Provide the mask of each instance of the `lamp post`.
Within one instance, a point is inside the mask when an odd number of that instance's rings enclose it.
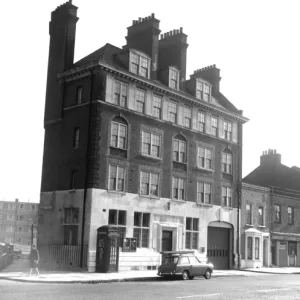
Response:
[[[29,219],[29,222],[31,226],[31,247],[33,244],[33,220],[31,219]]]

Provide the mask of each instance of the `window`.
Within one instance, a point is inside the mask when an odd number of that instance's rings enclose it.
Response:
[[[158,196],[159,174],[141,171],[140,175],[141,179],[140,191],[141,195],[145,195]]]
[[[72,190],[76,188],[77,180],[76,180],[78,172],[77,170],[72,170],[71,173],[71,184],[70,189],[72,189]]]
[[[231,141],[232,137],[232,123],[228,122],[229,121],[224,121],[224,136],[226,140]]]
[[[247,258],[248,260],[252,260],[253,256],[253,238],[251,237],[247,237]]]
[[[125,191],[125,168],[114,165],[109,165],[109,190],[121,191]]]
[[[197,163],[199,168],[210,169],[211,171],[212,167],[212,151],[213,150],[202,147],[198,147],[198,156]]]
[[[75,208],[74,207],[70,208],[65,208],[64,211],[64,223],[63,221],[64,229],[64,244],[67,245],[77,245],[78,243],[78,234],[79,214],[79,208]]]
[[[222,172],[230,174],[232,173],[232,154],[227,153],[223,153],[222,156]]]
[[[174,139],[174,144],[173,142],[174,147],[173,152],[173,161],[179,162],[181,163],[185,163],[186,161],[186,142]]]
[[[197,203],[200,203],[211,204],[211,203],[212,185],[209,183],[197,182]]]
[[[139,54],[131,52],[130,55],[130,70],[132,73],[140,75],[147,78],[149,77],[149,73],[150,59],[147,58]]]
[[[19,221],[24,221],[24,215],[19,215]]]
[[[147,155],[160,158],[161,139],[161,137],[160,135],[144,131],[142,131],[142,153],[143,155]]]
[[[173,177],[173,198],[176,199],[181,200],[185,200],[185,180],[184,180],[180,178]]]
[[[288,208],[288,224],[293,224],[294,222],[294,208],[290,206]]]
[[[172,68],[170,68],[170,77],[169,86],[174,89],[178,89],[179,77],[179,72],[176,70]]]
[[[75,208],[73,207],[71,208],[65,208],[64,211],[64,225],[69,224],[67,225],[72,225],[80,223],[79,222],[79,208]]]
[[[18,232],[22,232],[22,230],[23,232],[22,227],[18,227]]]
[[[147,248],[149,247],[149,236],[150,218],[150,214],[148,213],[134,212],[134,222],[133,237],[136,238],[137,243],[137,247],[142,248],[140,247]]]
[[[116,81],[115,80],[114,90],[114,94],[113,103],[122,107],[125,107],[127,102],[127,97],[128,85],[124,83]]]
[[[9,203],[8,206],[9,211],[10,210],[14,210],[15,208],[15,207],[14,203]]]
[[[185,248],[188,249],[198,249],[198,243],[199,225],[199,219],[195,218],[191,218],[187,217],[186,220],[186,235]]]
[[[200,81],[196,80],[196,98],[201,99],[202,101],[203,97],[203,83]]]
[[[109,210],[109,217],[108,224],[111,225],[115,225],[118,227],[120,235],[120,241],[122,241],[126,236],[126,211],[120,210]],[[120,243],[120,247],[122,244],[123,243]]]
[[[155,95],[154,94],[153,103],[153,108],[152,113],[153,117],[159,118],[160,120],[161,116],[161,111],[162,99],[159,97]]]
[[[20,237],[17,238],[17,243],[20,244],[22,244],[22,238]]]
[[[205,114],[202,112],[198,112],[198,117],[197,128],[200,132],[204,132],[205,126]]]
[[[259,258],[259,246],[260,238],[256,237],[255,238],[255,259],[258,260]]]
[[[258,209],[258,225],[260,226],[264,226],[264,208],[260,206]]]
[[[232,192],[231,188],[227,187],[222,186],[224,187],[222,187],[222,192],[223,206],[230,207],[232,206]]]
[[[145,91],[137,89],[136,92],[136,110],[141,113],[144,113],[145,105]]]
[[[216,117],[212,117],[211,122],[211,133],[213,136],[217,136],[218,126],[218,119]]]
[[[19,204],[19,208],[20,210],[24,210],[25,209],[24,204]]]
[[[74,133],[73,144],[73,148],[76,149],[79,147],[80,132],[80,128],[75,128]]]
[[[79,87],[77,88],[76,99],[76,104],[81,104],[83,101],[83,87]]]
[[[280,223],[281,221],[281,209],[280,205],[275,205],[275,222]]]
[[[14,231],[14,227],[11,225],[6,225],[6,232],[10,232],[10,233]]]
[[[206,84],[203,85],[204,91],[203,96],[203,100],[208,102],[209,101],[210,93],[210,86]]]
[[[177,122],[177,104],[173,102],[170,101],[168,107],[168,118],[170,122],[175,123]]]
[[[111,140],[110,145],[113,147],[122,149],[126,149],[127,130],[127,126],[124,124],[118,123],[113,121],[112,123],[111,132]]]
[[[5,237],[5,243],[12,244],[14,243],[14,238],[12,237]]]
[[[192,116],[192,112],[190,108],[186,107],[184,107],[184,126],[190,128],[191,126]]]
[[[14,220],[14,216],[12,214],[8,214],[7,216],[7,220]]]
[[[33,203],[31,206],[31,210],[33,210],[34,211],[36,207]]]
[[[3,203],[3,209],[6,210],[8,209],[8,203]]]
[[[246,204],[246,224],[247,224],[251,225],[252,223],[252,206],[250,204]]]

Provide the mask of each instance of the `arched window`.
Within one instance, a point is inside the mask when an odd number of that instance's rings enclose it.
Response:
[[[173,141],[173,161],[179,162],[182,163],[186,163],[187,159],[187,146],[186,139],[180,134],[176,136]]]
[[[222,154],[222,172],[230,174],[232,174],[232,153],[230,149],[225,149]]]
[[[121,149],[127,149],[127,136],[128,128],[127,123],[123,118],[119,117],[116,117],[112,120],[111,125],[111,131],[110,146],[113,147]]]

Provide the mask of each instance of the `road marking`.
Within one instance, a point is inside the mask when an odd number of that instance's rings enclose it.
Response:
[[[197,297],[213,296],[221,295],[221,293],[216,293],[214,294],[208,294],[196,295],[188,296],[176,297],[176,299],[190,298]]]
[[[256,291],[260,292],[268,292],[277,291],[281,291],[292,290],[289,288],[280,288],[276,289],[271,289],[259,290]]]

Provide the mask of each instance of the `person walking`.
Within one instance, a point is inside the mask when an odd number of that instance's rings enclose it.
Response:
[[[34,244],[33,246],[32,244],[31,251],[28,258],[30,263],[30,269],[29,276],[31,275],[33,270],[35,270],[37,276],[38,275],[39,275],[38,265],[39,263],[39,252]]]

